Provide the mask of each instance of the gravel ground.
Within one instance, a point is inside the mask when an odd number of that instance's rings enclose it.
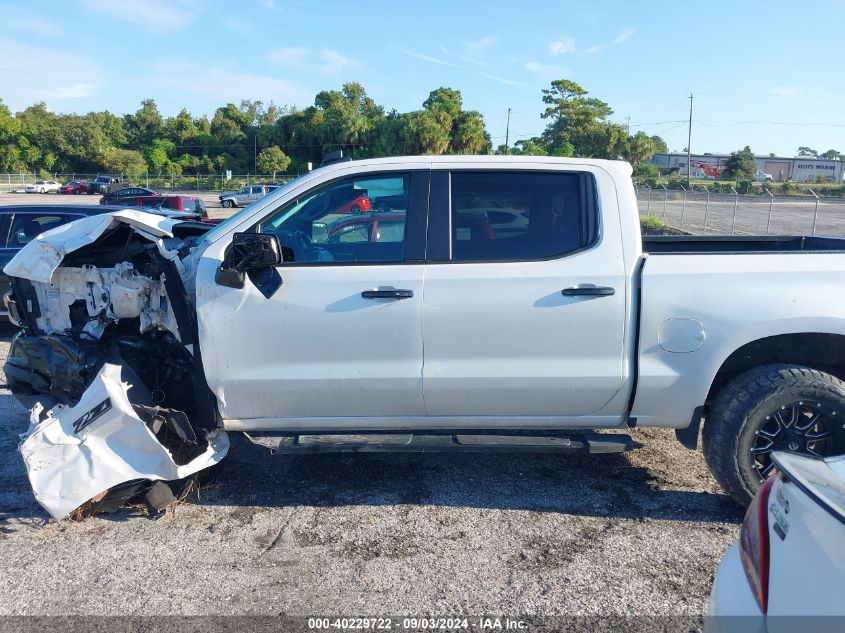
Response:
[[[642,447],[628,454],[587,457],[540,456],[363,454],[272,457],[236,435],[222,475],[194,499],[155,519],[128,510],[80,522],[52,521],[33,499],[16,449],[18,436],[27,426],[27,415],[3,386],[0,397],[0,614],[85,615],[224,614],[275,615],[541,614],[702,615],[718,561],[738,535],[742,512],[723,494],[708,473],[700,453],[685,451],[668,431],[644,430],[632,434]],[[0,361],[5,358],[12,329],[0,329]]]

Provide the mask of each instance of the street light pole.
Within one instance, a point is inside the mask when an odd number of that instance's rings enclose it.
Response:
[[[693,111],[693,96],[692,92],[689,97],[690,103],[688,133],[687,158],[687,184],[688,188],[690,187],[691,171],[691,131]]]
[[[508,108],[507,115],[506,135],[505,150],[506,156],[509,152],[509,127],[511,115],[511,108]]]

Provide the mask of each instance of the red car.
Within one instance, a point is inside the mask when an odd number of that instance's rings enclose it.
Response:
[[[368,197],[361,195],[338,207],[335,211],[337,213],[351,213],[356,214],[372,210],[371,200]]]
[[[61,186],[58,190],[58,194],[88,194],[88,183],[85,181],[71,181]]]
[[[129,207],[135,206],[159,208],[188,213],[196,215],[197,219],[204,221],[208,220],[208,214],[203,201],[199,197],[191,195],[151,195],[147,196],[129,196],[121,197],[118,201],[111,204]]]

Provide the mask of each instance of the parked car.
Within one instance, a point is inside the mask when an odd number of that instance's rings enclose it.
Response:
[[[223,192],[219,197],[220,202],[222,207],[229,208],[249,205],[253,202],[278,189],[280,185],[273,183],[267,183],[265,184],[256,184],[243,187],[240,190],[232,192]]]
[[[141,187],[126,187],[106,194],[100,199],[100,204],[121,204],[123,200],[129,197],[148,196],[154,196],[159,194],[156,191]]]
[[[312,239],[314,243],[373,242],[381,242],[388,241],[401,242],[404,236],[405,220],[405,213],[363,213],[344,217],[325,223],[316,222],[313,227]]]
[[[57,193],[62,185],[54,180],[39,180],[25,186],[25,193],[37,193],[44,194],[52,192]]]
[[[181,235],[178,226],[157,215],[114,216],[108,227],[83,222],[41,236],[4,267],[13,280],[8,302],[23,331],[10,348],[6,381],[23,403],[44,405],[39,424],[23,439],[21,450],[35,496],[54,517],[64,516],[84,502],[127,480],[183,479],[222,460],[228,447],[226,432],[247,432],[250,440],[277,453],[356,450],[535,451],[585,454],[630,451],[629,427],[672,428],[685,447],[696,448],[702,424],[704,456],[712,473],[733,499],[746,505],[773,468],[774,449],[827,457],[843,453],[845,315],[839,299],[845,274],[845,239],[816,237],[642,236],[630,164],[614,161],[536,157],[421,156],[334,163],[307,173],[199,237]],[[376,241],[370,229],[329,241],[327,225],[350,217],[336,210],[357,195],[406,195],[405,226]],[[138,408],[158,388],[156,428],[176,428],[163,445],[152,433],[138,433]],[[107,397],[112,405],[101,423],[74,430],[74,420],[89,421]],[[142,453],[163,456],[153,466],[137,469]],[[78,454],[76,446],[104,447]],[[68,406],[49,409],[57,397]]]
[[[58,191],[59,194],[73,194],[77,195],[82,194],[87,194],[88,190],[88,185],[87,181],[71,181],[61,186]]]
[[[786,453],[775,453],[772,458],[778,470],[760,488],[748,509],[742,527],[740,541],[728,551],[718,568],[710,597],[709,614],[716,617],[710,630],[736,630],[740,615],[760,617],[756,630],[766,631],[788,630],[797,620],[777,622],[777,616],[812,616],[823,622],[822,616],[845,616],[845,605],[838,592],[845,578],[845,457],[822,458]],[[753,630],[754,619],[745,618],[743,630]],[[841,630],[841,620],[828,622],[835,628],[822,630]]]
[[[765,171],[758,170],[755,175],[755,181],[760,182],[768,182],[773,181],[773,176],[770,174],[763,172]]]
[[[387,196],[381,196],[374,198],[371,202],[374,209],[380,213],[386,213],[392,211],[404,211],[407,207],[407,197],[404,195],[391,195]]]
[[[88,194],[107,194],[126,187],[126,185],[121,177],[117,176],[98,176],[95,180],[90,182],[88,188]]]
[[[117,207],[109,207],[82,205],[42,205],[20,205],[0,206],[0,270],[11,260],[13,256],[38,235],[56,227],[80,218],[117,210]],[[10,286],[8,277],[0,271],[0,297],[8,291]],[[0,316],[7,316],[5,306],[0,306]]]
[[[157,208],[189,213],[195,215],[197,220],[204,220],[208,219],[208,214],[203,200],[197,196],[189,195],[163,194],[150,195],[128,196],[120,198],[115,204],[126,207],[136,206],[141,207]]]
[[[336,212],[341,213],[349,213],[358,214],[372,209],[371,200],[367,197],[359,194],[358,196],[336,208]]]

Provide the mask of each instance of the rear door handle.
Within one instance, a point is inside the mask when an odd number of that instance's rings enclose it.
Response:
[[[385,298],[390,299],[404,299],[413,297],[413,291],[406,289],[390,289],[388,290],[370,290],[362,291],[361,294],[362,298],[367,299],[381,299]]]
[[[590,296],[594,297],[611,296],[615,294],[615,289],[611,287],[589,286],[584,286],[582,287],[574,287],[566,288],[561,291],[562,295],[567,296]]]

